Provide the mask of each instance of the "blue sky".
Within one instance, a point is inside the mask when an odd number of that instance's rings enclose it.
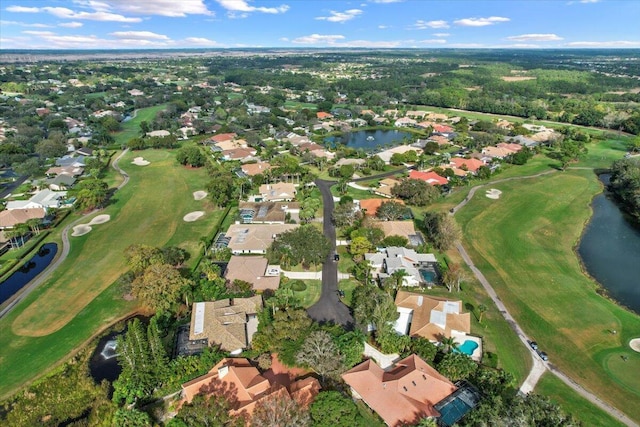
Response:
[[[468,0],[365,0],[355,1],[333,0],[284,0],[272,1],[250,0],[3,0],[0,9],[0,49],[70,49],[165,48],[309,47],[452,48],[640,48],[640,0],[559,0],[547,1],[525,0],[491,1]]]

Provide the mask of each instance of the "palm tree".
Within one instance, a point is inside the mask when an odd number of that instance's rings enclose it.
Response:
[[[445,337],[447,336],[442,335],[440,339],[440,343],[442,344],[444,353],[448,353],[452,348],[457,348],[457,344],[454,339],[455,338],[449,337]]]
[[[406,277],[410,275],[403,269],[399,269],[390,274],[390,278],[392,279],[393,297],[395,299],[396,294],[398,290],[401,286],[403,282],[404,277]]]
[[[24,245],[24,235],[28,233],[30,230],[28,225],[23,223],[19,224],[15,224],[14,229],[17,235],[16,238],[18,235],[21,239],[21,245]]]
[[[33,218],[28,220],[26,224],[27,224],[31,231],[38,235],[40,231],[41,220],[38,218]]]
[[[479,323],[483,322],[482,321],[483,314],[487,311],[487,309],[486,305],[482,304],[481,303],[478,307],[479,315]]]

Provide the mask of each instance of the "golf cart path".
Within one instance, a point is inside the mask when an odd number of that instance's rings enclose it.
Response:
[[[61,234],[61,245],[62,247],[51,264],[44,270],[21,289],[18,296],[7,306],[0,312],[0,319],[8,314],[16,305],[30,294],[35,288],[48,279],[53,272],[66,260],[70,250],[69,231],[75,226],[86,219],[89,216],[94,214],[101,209],[96,209],[81,216],[81,217],[64,227]],[[128,151],[128,147],[114,160],[112,167],[124,177],[123,182],[115,189],[118,190],[125,186],[129,181],[129,175],[118,167],[118,162]]]
[[[528,375],[518,391],[524,394],[532,392],[541,376],[547,370],[556,376],[568,386],[589,401],[625,425],[633,427],[638,427],[638,424],[616,408],[603,401],[599,397],[587,390],[551,364],[542,360],[535,350],[531,349],[529,338],[509,312],[489,282],[480,270],[476,267],[468,254],[460,242],[455,243],[456,248],[467,265],[481,284],[507,322],[516,333],[518,337],[528,350],[532,358],[533,365]],[[549,171],[529,176],[507,178],[479,185],[472,188],[465,200],[450,211],[451,216],[471,200],[477,189],[484,186],[512,180],[534,178],[552,173],[557,171]]]

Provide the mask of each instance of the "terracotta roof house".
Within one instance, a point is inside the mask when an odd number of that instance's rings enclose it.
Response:
[[[237,148],[229,150],[223,150],[222,155],[223,159],[228,160],[238,160],[242,162],[247,162],[253,160],[255,160],[255,156],[257,152],[255,149],[248,147],[250,148]]]
[[[361,399],[384,420],[389,427],[398,427],[409,424],[413,424],[425,417],[437,417],[441,414],[433,406],[456,391],[457,387],[416,355],[410,355],[387,370],[380,368],[374,361],[370,359],[353,368],[342,375],[343,380],[350,386],[353,397]]]
[[[514,152],[509,150],[505,148],[490,146],[482,148],[481,154],[491,159],[497,158],[502,159],[507,156],[513,154]]]
[[[290,201],[294,199],[296,194],[296,188],[294,184],[290,183],[276,183],[274,184],[264,184],[259,187],[259,191],[262,201]]]
[[[41,208],[33,208],[29,209],[21,209],[5,210],[0,212],[0,229],[8,229],[13,227],[18,224],[23,224],[32,219],[43,219],[46,214],[45,209]]]
[[[395,303],[401,316],[396,320],[394,328],[399,333],[412,336],[420,336],[428,339],[433,342],[440,341],[442,337],[452,337],[455,333],[462,334],[467,334],[471,332],[470,313],[462,313],[463,306],[461,300],[452,300],[424,295],[400,290],[397,295]]]
[[[409,179],[415,179],[424,181],[431,185],[446,185],[448,182],[447,178],[443,177],[432,171],[424,172],[413,170],[409,173]]]
[[[364,211],[365,215],[371,216],[375,216],[379,207],[384,203],[386,203],[390,201],[389,199],[373,198],[371,199],[363,199],[359,201],[360,209]],[[404,204],[403,200],[397,199],[392,199],[391,201],[398,202],[396,203]]]
[[[334,117],[332,114],[325,112],[318,112],[316,113],[317,119],[321,120],[330,119]]]
[[[242,148],[247,148],[246,141],[233,139],[234,140],[226,140],[214,143],[213,146],[217,147],[220,151],[232,150]]]
[[[448,117],[446,114],[438,113],[433,113],[431,112],[426,115],[426,117],[427,119],[432,120],[437,120],[444,121],[448,119]]]
[[[261,291],[267,289],[275,290],[279,287],[280,277],[280,267],[277,265],[269,265],[267,259],[261,256],[232,256],[227,266],[225,277],[230,283],[237,279],[251,283],[253,289]]]
[[[452,144],[452,143],[449,139],[444,136],[440,135],[433,135],[428,138],[429,141],[433,141],[437,143],[440,146],[447,146]]]
[[[241,169],[247,176],[254,176],[260,174],[262,174],[271,168],[270,163],[266,162],[260,162],[256,163],[250,163],[241,165]]]
[[[235,254],[264,254],[275,238],[275,237],[284,232],[292,230],[298,227],[298,224],[232,224],[224,235],[229,239],[228,248]]]
[[[211,142],[217,143],[226,141],[230,141],[236,138],[238,134],[232,133],[225,133],[221,134],[215,135],[210,138]]]
[[[239,207],[239,213],[241,218],[241,222],[247,224],[253,223],[270,224],[285,224],[287,213],[292,214],[297,214],[300,210],[300,204],[297,202],[240,202]]]
[[[226,299],[210,302],[198,302],[193,304],[189,340],[200,340],[207,339],[209,344],[219,344],[221,349],[232,354],[238,354],[251,343],[252,338],[257,329],[258,323],[257,313],[261,310],[263,305],[261,296],[257,295],[249,298]]]
[[[191,402],[194,396],[201,393],[211,394],[223,396],[228,401],[230,408],[229,414],[233,417],[244,416],[248,426],[256,405],[261,401],[275,394],[288,395],[303,407],[308,407],[320,390],[320,385],[317,379],[311,377],[291,382],[285,385],[279,383],[277,379],[270,380],[260,374],[259,370],[251,364],[249,360],[244,358],[225,358],[218,363],[206,374],[182,385],[182,396],[183,402]]]
[[[515,153],[520,151],[523,147],[522,145],[513,143],[506,143],[502,142],[497,144],[497,147],[506,149],[511,151]]]
[[[427,113],[426,111],[416,110],[408,110],[405,115],[408,117],[415,118],[424,118],[424,117]]]
[[[450,133],[454,131],[454,130],[451,126],[438,124],[434,124],[433,127],[434,132],[445,133]]]
[[[467,159],[458,157],[454,157],[450,159],[451,165],[459,169],[465,169],[471,172],[475,173],[480,167],[485,165],[483,162],[477,159]]]

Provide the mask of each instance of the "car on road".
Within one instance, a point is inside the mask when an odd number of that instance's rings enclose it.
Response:
[[[537,350],[537,352],[540,357],[543,361],[548,361],[548,355],[543,351]]]
[[[533,341],[529,341],[529,344],[532,349],[537,351],[538,350],[538,346],[537,342]]]
[[[335,253],[333,259],[335,261],[339,261],[340,259],[340,258],[339,254]]]

